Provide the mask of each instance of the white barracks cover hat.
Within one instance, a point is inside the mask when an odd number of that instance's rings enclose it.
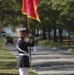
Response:
[[[18,31],[16,32],[25,32],[27,28],[20,28],[16,30]]]

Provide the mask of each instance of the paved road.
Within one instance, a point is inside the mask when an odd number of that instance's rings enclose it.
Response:
[[[46,49],[38,52],[34,52],[32,53],[33,63],[32,61],[33,65],[32,68],[33,66],[35,70],[41,75],[74,75],[74,53],[69,53],[65,51],[67,50],[63,51],[65,50],[54,50],[50,49],[52,50],[46,50]]]
[[[40,75],[74,75],[74,53],[67,52],[67,50],[65,49],[59,49],[47,47],[41,47],[37,48],[40,49],[36,52],[34,52],[32,47],[32,60],[31,67]],[[17,53],[15,45],[7,45],[7,47],[10,51],[11,50],[12,53],[16,56],[18,56],[18,53]]]

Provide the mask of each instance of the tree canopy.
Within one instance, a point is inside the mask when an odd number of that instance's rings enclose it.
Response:
[[[58,28],[60,27],[64,29],[68,29],[70,27],[73,31],[74,24],[73,26],[74,22],[74,0],[39,0],[39,9],[38,7],[41,21],[41,23],[39,23],[35,21],[31,20],[31,25],[32,27],[34,26],[45,27],[49,28],[47,27],[54,28],[54,27]],[[21,9],[22,11],[22,0],[0,0],[0,26],[13,26],[13,28],[19,26],[27,26],[27,20],[26,16],[22,14]]]

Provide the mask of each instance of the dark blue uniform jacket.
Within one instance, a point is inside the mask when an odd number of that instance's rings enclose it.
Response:
[[[34,45],[34,39],[32,38],[31,37],[29,42],[25,42],[24,40],[25,39],[20,37],[18,40],[16,45],[19,55],[19,56],[17,60],[17,67],[30,67],[29,58],[29,56],[25,54],[30,54],[28,52],[28,47],[33,47]],[[19,54],[24,54],[22,55]],[[27,53],[25,53],[25,52],[26,52]]]

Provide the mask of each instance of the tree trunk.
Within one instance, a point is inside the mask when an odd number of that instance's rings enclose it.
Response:
[[[63,41],[62,30],[63,29],[59,28],[59,43],[63,43]]]
[[[71,46],[70,41],[70,28],[68,31],[68,37],[69,45],[68,43],[69,47]]]
[[[48,40],[51,40],[50,32],[50,28],[48,28]]]
[[[54,28],[54,32],[53,41],[56,42],[57,42],[56,30],[56,28]]]
[[[36,35],[35,32],[35,26],[34,29],[34,37]]]
[[[39,28],[37,28],[37,36],[39,36]]]
[[[43,36],[42,38],[43,40],[48,38],[46,38],[45,30],[45,27],[43,27],[42,31],[43,29]]]

